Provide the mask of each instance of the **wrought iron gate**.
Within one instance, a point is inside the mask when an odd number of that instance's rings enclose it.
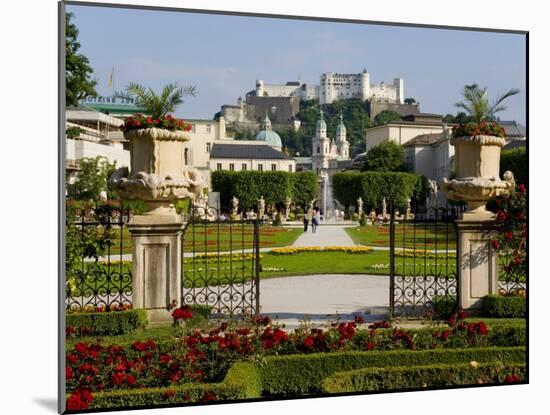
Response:
[[[259,313],[260,287],[259,281],[260,259],[260,231],[261,221],[254,219],[234,219],[213,208],[203,209],[191,209],[189,219],[182,237],[183,258],[182,275],[182,298],[184,304],[203,305],[210,307],[213,314],[221,314],[236,317],[243,314],[255,314]]]
[[[438,298],[456,302],[458,293],[457,246],[457,235],[455,221],[463,207],[450,205],[426,207],[412,201],[409,210],[405,207],[400,212],[407,212],[403,215],[398,214],[400,206],[391,205],[389,222],[390,232],[390,288],[389,313],[390,317],[420,317],[432,313],[434,299]]]

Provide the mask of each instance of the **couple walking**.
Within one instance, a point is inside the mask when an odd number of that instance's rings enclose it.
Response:
[[[309,223],[311,223],[312,231],[312,233],[316,233],[317,226],[319,225],[320,221],[320,212],[318,207],[314,209],[310,207],[304,216],[304,232],[307,232]]]

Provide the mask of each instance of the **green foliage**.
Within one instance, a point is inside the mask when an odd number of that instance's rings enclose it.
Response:
[[[78,138],[83,131],[83,129],[79,127],[74,126],[72,127],[68,127],[66,130],[66,137],[69,139],[74,139]]]
[[[526,317],[526,298],[519,296],[510,296],[488,295],[483,298],[483,312],[486,317],[509,318]]]
[[[444,320],[448,319],[453,313],[457,303],[456,297],[448,295],[447,296],[443,295],[437,295],[432,298],[432,302],[435,314],[437,318]]]
[[[474,122],[478,124],[485,120],[495,120],[495,114],[506,109],[506,108],[502,103],[508,98],[519,93],[519,89],[511,89],[497,98],[493,103],[489,103],[489,100],[487,92],[487,87],[482,88],[477,84],[476,83],[469,85],[465,85],[462,93],[464,101],[455,103],[455,106],[464,110],[472,117]]]
[[[481,362],[524,362],[526,357],[525,347],[503,347],[499,348],[444,349],[424,350],[362,351],[292,355],[267,357],[263,365],[259,367],[264,394],[271,395],[300,395],[321,392],[322,380],[338,372],[362,368],[372,368],[376,370],[384,368],[416,366],[420,361],[426,364],[446,364],[468,362],[473,360]]]
[[[385,173],[381,172],[340,172],[333,175],[333,186],[334,196],[343,206],[353,206],[358,198],[361,197],[365,205],[364,209],[367,211],[373,208],[379,209],[382,204],[382,200],[385,196],[387,203],[394,201],[398,206],[403,206],[408,198],[415,197],[418,187],[419,176],[408,173],[389,172]]]
[[[174,112],[176,107],[184,102],[182,97],[189,96],[196,96],[196,86],[179,87],[176,83],[170,83],[164,86],[160,94],[158,94],[151,88],[147,88],[135,82],[130,82],[126,87],[126,92],[116,92],[113,96],[125,99],[134,99],[137,106],[143,107],[148,114],[153,118],[160,118],[164,117],[168,114]]]
[[[376,126],[386,124],[391,122],[394,121],[402,120],[402,118],[400,114],[392,110],[384,110],[377,114],[374,119],[374,122]]]
[[[443,117],[442,121],[445,123],[453,123],[466,124],[474,121],[474,119],[472,116],[468,115],[464,112],[459,112],[455,115],[451,114],[447,114]]]
[[[88,58],[82,54],[78,53],[81,45],[78,41],[78,29],[72,20],[74,16],[71,12],[65,15],[65,56],[66,98],[66,106],[78,106],[79,101],[89,96],[98,96],[95,87],[98,81],[91,79],[93,70],[89,63]]]
[[[132,309],[134,310],[85,313],[68,313],[66,316],[66,326],[75,328],[77,334],[85,332],[89,335],[100,336],[110,336],[126,334],[145,327],[147,324],[147,312],[143,309]]]
[[[213,171],[211,179],[213,191],[220,192],[222,206],[229,207],[231,197],[236,196],[239,200],[239,205],[244,209],[255,208],[260,197],[264,197],[266,205],[275,205],[279,207],[283,206],[288,196],[297,204],[304,205],[314,199],[317,194],[317,181],[313,172],[302,172],[292,173],[280,171],[272,172],[246,171],[222,171]]]
[[[95,393],[89,409],[147,406],[146,407],[159,405],[180,404],[196,402],[206,402],[216,400],[234,400],[259,398],[261,394],[260,384],[256,369],[253,364],[244,362],[237,362],[228,372],[224,380],[220,383],[190,383],[172,387],[119,390]]]
[[[400,145],[390,140],[386,140],[370,149],[367,153],[367,159],[363,167],[363,171],[394,172],[405,172],[408,170],[405,162],[404,148]]]
[[[341,393],[413,389],[424,387],[428,388],[459,385],[494,384],[504,383],[507,376],[519,376],[520,381],[526,378],[526,364],[513,362],[508,363],[496,362],[489,363],[482,363],[476,368],[471,367],[468,363],[446,364],[435,364],[418,366],[402,367],[368,368],[338,373],[328,378],[323,381],[323,391],[329,393]]]
[[[299,153],[300,156],[306,156],[311,154],[311,139],[307,145],[306,140],[302,130],[294,130],[294,128],[289,129],[281,130],[280,129],[276,130],[280,137],[284,148],[288,148],[291,155],[296,155]]]
[[[79,171],[75,183],[71,185],[67,185],[69,195],[75,199],[86,201],[97,201],[101,199],[103,192],[108,193],[108,182],[110,175],[114,172],[116,165],[115,161],[111,163],[106,157],[98,156],[94,158],[83,158],[78,161]],[[108,199],[111,195],[107,194]]]
[[[505,171],[510,170],[514,175],[517,184],[523,184],[527,185],[528,171],[528,161],[526,148],[524,147],[523,147],[502,151],[500,161],[500,175],[502,176]]]
[[[296,172],[291,174],[292,180],[292,193],[290,196],[293,202],[298,206],[305,206],[313,200],[317,198],[318,186],[316,174],[311,171],[305,171],[301,172]]]
[[[404,99],[404,103],[408,105],[413,105],[417,103],[416,99],[412,97],[409,97]]]

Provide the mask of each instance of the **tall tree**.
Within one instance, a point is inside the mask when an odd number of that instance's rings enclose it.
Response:
[[[375,125],[381,125],[394,121],[401,120],[402,118],[400,114],[392,110],[384,110],[377,114],[374,119]]]
[[[78,41],[78,30],[76,26],[72,21],[73,17],[73,13],[67,13],[65,17],[66,19],[66,42],[65,55],[66,61],[65,65],[66,81],[66,106],[78,106],[79,100],[83,99],[89,96],[98,96],[95,88],[97,81],[91,78],[93,70],[89,63],[88,58],[82,54],[78,53],[81,45]]]
[[[405,172],[408,170],[405,162],[404,150],[402,146],[390,140],[386,140],[370,149],[367,153],[367,159],[363,167],[363,171],[394,172]]]

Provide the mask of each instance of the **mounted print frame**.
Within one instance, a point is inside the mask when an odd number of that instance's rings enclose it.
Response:
[[[528,383],[528,81],[527,76],[528,32],[521,31],[230,12],[66,1],[59,3],[59,148],[60,152],[59,365],[59,413],[71,413],[475,387]],[[437,58],[452,49],[448,59]]]

